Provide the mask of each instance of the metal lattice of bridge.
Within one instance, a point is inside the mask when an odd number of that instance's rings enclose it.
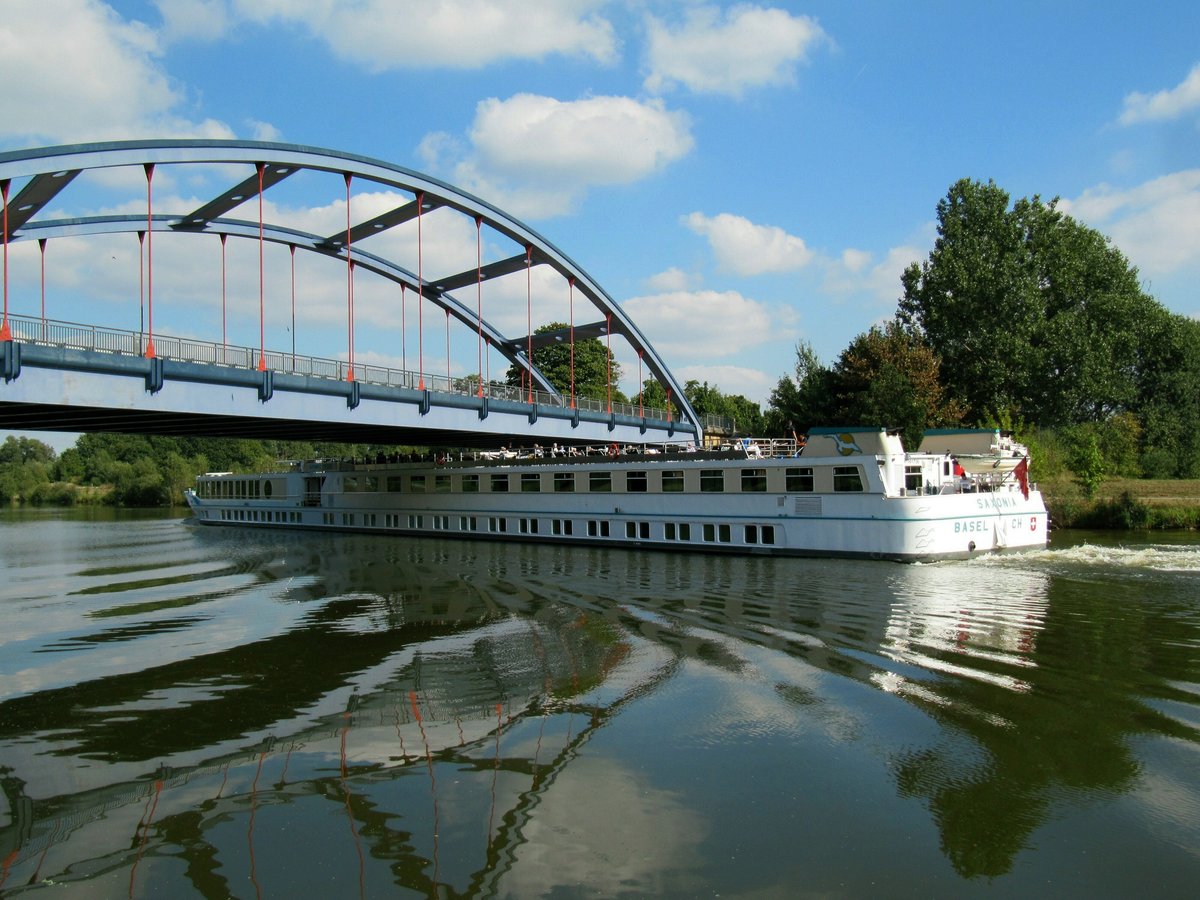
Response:
[[[627,315],[593,279],[553,244],[499,208],[434,178],[375,159],[296,145],[224,140],[163,140],[72,145],[0,153],[0,187],[3,191],[4,308],[0,329],[0,428],[193,434],[470,446],[517,440],[574,443],[702,441],[704,428],[662,359]],[[604,397],[584,396],[575,390],[575,347],[589,339],[621,343],[639,371],[662,385],[675,413]],[[69,215],[53,211],[86,186],[126,196],[89,215]],[[87,309],[87,323],[47,315],[47,261],[66,256],[70,272],[57,272],[55,305]],[[555,344],[570,357],[570,385],[554,384],[535,364],[535,351]],[[40,266],[40,292],[33,276],[10,288],[10,257],[27,273]],[[519,386],[492,377],[492,362],[521,374]],[[182,188],[200,187],[200,199],[181,200]],[[155,185],[175,193],[155,204]],[[108,256],[122,273],[112,284]]]

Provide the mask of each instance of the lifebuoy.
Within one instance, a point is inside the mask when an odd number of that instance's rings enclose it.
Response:
[[[608,456],[611,458],[616,458],[619,454],[619,450],[618,446],[615,442],[609,445],[608,452]]]
[[[1031,517],[1030,522],[1030,529],[1032,533],[1037,530],[1037,517]]]

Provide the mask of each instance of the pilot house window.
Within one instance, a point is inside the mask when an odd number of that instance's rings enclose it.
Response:
[[[864,490],[861,472],[858,466],[835,466],[833,480],[835,492],[860,492]]]

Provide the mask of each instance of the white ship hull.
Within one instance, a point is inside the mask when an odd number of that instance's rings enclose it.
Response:
[[[387,534],[532,541],[723,553],[858,557],[907,561],[929,561],[1041,548],[1047,543],[1047,515],[1040,492],[1014,480],[956,479],[947,456],[906,453],[881,432],[875,447],[858,432],[848,454],[844,433],[832,456],[815,434],[802,455],[752,457],[704,453],[658,456],[394,463],[307,463],[279,473],[203,475],[187,498],[198,523],[205,525],[311,528]]]

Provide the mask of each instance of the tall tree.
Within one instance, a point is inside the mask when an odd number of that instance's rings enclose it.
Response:
[[[796,361],[793,375],[783,375],[770,395],[766,417],[766,427],[769,434],[790,436],[792,432],[805,433],[812,427],[830,424],[835,402],[832,370],[822,364],[811,344],[802,340],[796,347]]]
[[[986,184],[964,179],[954,184],[937,208],[939,236],[926,262],[910,266],[902,276],[903,294],[897,314],[904,325],[919,332],[941,359],[943,381],[951,395],[963,401],[977,422],[995,421],[1009,414],[1043,425],[1059,425],[1098,420],[1128,407],[1136,398],[1136,365],[1141,351],[1136,340],[1138,320],[1157,305],[1139,289],[1136,271],[1107,239],[1058,210],[1056,199],[1045,205],[1038,197],[1023,199],[1009,208],[1009,195],[990,181]]]
[[[1142,421],[1142,468],[1148,477],[1200,478],[1200,322],[1161,310],[1143,320],[1141,342],[1144,352],[1138,375],[1139,415]]]
[[[957,400],[947,398],[940,382],[940,361],[919,335],[903,328],[898,321],[892,320],[881,328],[876,326],[855,338],[837,360],[830,380],[836,395],[837,407],[832,425],[874,425],[901,430],[906,446],[914,448],[919,445],[922,434],[927,428],[959,424],[963,417],[963,408]]]

